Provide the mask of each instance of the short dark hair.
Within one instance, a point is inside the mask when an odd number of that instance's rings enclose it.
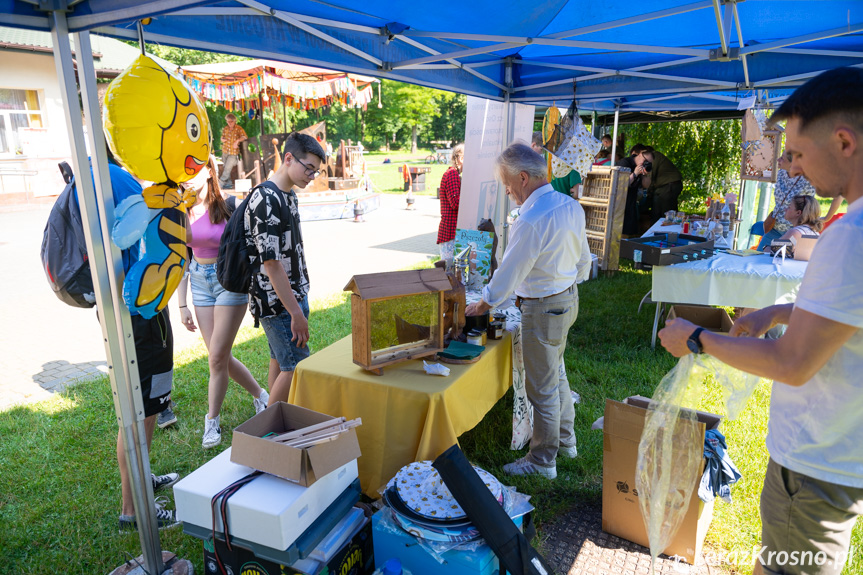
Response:
[[[541,131],[536,131],[532,133],[531,143],[533,144],[542,147],[543,143],[543,136]]]
[[[295,157],[300,159],[309,154],[317,156],[322,162],[326,162],[326,154],[318,141],[313,137],[309,135],[296,132],[292,132],[286,139],[283,145],[282,152],[282,157],[289,152]]]
[[[630,150],[630,155],[637,155],[645,151],[654,151],[650,146],[643,145],[645,144],[638,143],[633,146]]]
[[[824,72],[808,81],[787,98],[770,118],[770,124],[793,118],[799,119],[801,130],[819,120],[829,116],[840,116],[863,131],[863,70],[858,68],[842,67]]]

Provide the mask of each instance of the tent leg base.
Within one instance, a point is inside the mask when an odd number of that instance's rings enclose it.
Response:
[[[165,571],[160,575],[194,575],[194,568],[192,562],[186,559],[180,559],[173,553],[166,551],[162,551],[162,560],[165,565]],[[145,575],[146,572],[143,566],[143,554],[136,558],[128,560],[127,562],[113,570],[109,575]]]

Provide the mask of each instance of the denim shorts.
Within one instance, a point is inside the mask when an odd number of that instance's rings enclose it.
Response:
[[[189,265],[190,283],[194,307],[231,306],[248,305],[248,294],[230,292],[224,289],[217,279],[216,263],[208,264],[202,264],[192,259]]]
[[[278,315],[259,319],[266,334],[270,352],[270,357],[277,360],[281,371],[294,371],[298,362],[308,357],[310,353],[307,341],[305,347],[300,348],[292,341],[291,322],[291,316],[286,310]],[[299,304],[305,317],[309,317],[308,299],[304,298]]]

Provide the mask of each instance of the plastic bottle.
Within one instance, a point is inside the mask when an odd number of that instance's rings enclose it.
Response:
[[[410,571],[403,568],[399,559],[397,558],[390,558],[385,564],[374,571],[373,575],[411,575]]]
[[[730,209],[727,203],[725,203],[722,208],[720,218],[720,222],[722,226],[722,232],[723,238],[727,239],[729,234],[731,214],[730,216]]]

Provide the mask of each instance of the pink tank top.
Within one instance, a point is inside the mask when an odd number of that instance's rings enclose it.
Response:
[[[193,240],[187,243],[195,257],[201,259],[211,259],[217,257],[221,236],[228,221],[224,221],[218,224],[211,223],[208,211],[202,203],[190,209],[191,233]]]

